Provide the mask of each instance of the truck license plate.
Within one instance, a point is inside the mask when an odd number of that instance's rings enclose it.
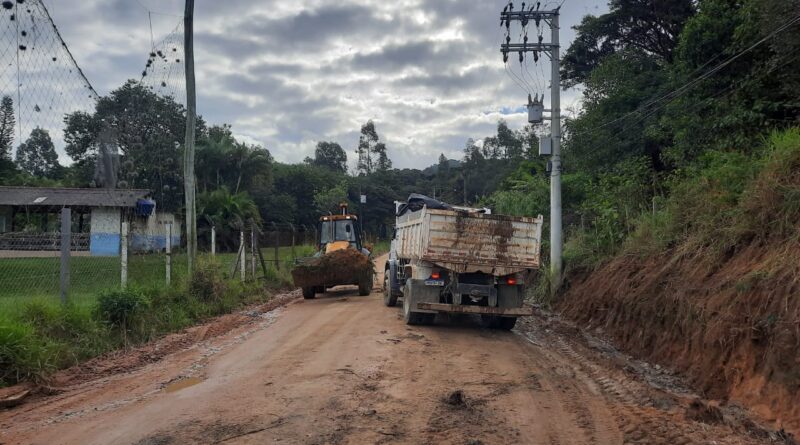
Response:
[[[444,286],[444,280],[436,280],[428,279],[430,280],[425,280],[424,284],[427,286]]]

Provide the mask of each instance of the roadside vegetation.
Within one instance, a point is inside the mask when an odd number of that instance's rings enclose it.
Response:
[[[272,294],[260,284],[244,284],[237,280],[225,278],[220,265],[206,260],[199,263],[193,277],[172,288],[129,286],[126,290],[109,289],[96,294],[96,298],[62,305],[53,299],[33,298],[27,301],[17,300],[13,308],[6,307],[0,313],[0,386],[12,384],[25,380],[42,381],[52,372],[81,362],[114,349],[135,345],[181,329],[213,316],[228,313],[244,305],[268,300]]]

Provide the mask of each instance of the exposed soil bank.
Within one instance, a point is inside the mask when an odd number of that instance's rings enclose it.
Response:
[[[684,373],[709,398],[719,399],[722,403],[739,404],[749,408],[777,428],[784,428],[797,436],[800,431],[800,260],[800,244],[796,241],[769,246],[753,244],[723,258],[711,258],[698,252],[674,251],[648,258],[621,255],[591,273],[571,278],[568,289],[559,304],[559,310],[581,325],[602,330],[624,349],[640,357]]]

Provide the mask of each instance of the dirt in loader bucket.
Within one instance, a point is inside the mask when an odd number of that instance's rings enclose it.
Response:
[[[367,256],[354,249],[350,248],[332,252],[318,257],[308,259],[297,265],[292,271],[292,276],[296,287],[310,287],[331,286],[343,284],[358,284],[365,276],[371,279],[374,272],[373,261]]]

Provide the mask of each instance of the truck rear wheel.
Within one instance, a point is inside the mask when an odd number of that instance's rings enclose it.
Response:
[[[316,294],[315,289],[314,287],[303,287],[302,290],[302,294],[304,299],[314,299]]]
[[[492,329],[505,330],[511,330],[515,326],[517,318],[515,317],[506,317],[490,315],[481,315],[481,324],[485,327]]]
[[[366,296],[370,294],[372,289],[373,281],[372,273],[367,276],[362,277],[359,281],[358,287],[358,291],[360,296]]]
[[[411,298],[404,296],[403,303],[403,317],[406,324],[411,325],[423,325],[432,324],[435,318],[435,314],[429,313],[416,312],[411,310],[411,304],[410,302]]]
[[[386,270],[384,275],[383,290],[383,298],[385,306],[390,307],[394,307],[397,302],[397,296],[393,294],[391,287],[390,271]]]

